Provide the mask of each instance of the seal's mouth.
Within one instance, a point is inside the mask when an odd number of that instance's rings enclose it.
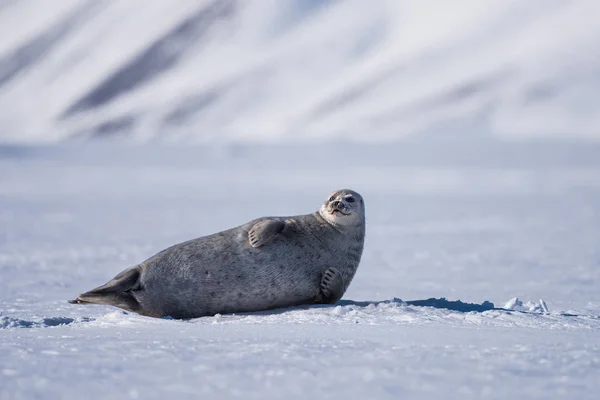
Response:
[[[346,206],[341,203],[338,205],[330,205],[330,209],[329,211],[331,215],[335,215],[336,213],[342,215],[349,215],[350,213]]]

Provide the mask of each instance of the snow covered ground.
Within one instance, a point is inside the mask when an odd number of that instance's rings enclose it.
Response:
[[[63,145],[56,147],[0,147],[0,399],[174,398],[469,399],[597,399],[600,386],[600,146],[549,142],[526,144],[470,140],[465,142],[409,142],[392,145],[361,145],[333,142],[329,145],[193,147],[148,145],[136,148],[105,143]],[[300,308],[244,315],[225,315],[185,321],[147,318],[102,306],[73,306],[65,302],[77,293],[97,285],[169,245],[227,228],[262,215],[286,215],[314,211],[332,190],[348,186],[364,194],[367,206],[367,241],[360,269],[344,298],[338,305]],[[410,305],[403,301],[443,298],[471,303],[493,302],[498,309],[515,296],[523,302],[545,300],[549,311],[496,310],[474,312]]]
[[[173,141],[192,138],[199,141],[236,140],[266,141],[305,138],[352,136],[357,139],[382,139],[438,131],[442,125],[445,133],[464,132],[515,137],[552,136],[600,139],[600,22],[600,3],[595,0],[464,0],[449,2],[434,0],[315,0],[204,0],[176,2],[137,0],[118,1],[104,0],[0,0],[0,141],[37,143],[75,137],[127,135],[141,140],[158,136]]]

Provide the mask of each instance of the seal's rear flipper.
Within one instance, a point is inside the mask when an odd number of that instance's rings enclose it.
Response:
[[[79,294],[76,299],[68,301],[72,304],[97,304],[110,305],[132,311],[137,311],[140,306],[138,301],[132,292],[140,289],[140,277],[141,273],[138,267],[133,267],[122,272],[106,284],[82,294]]]

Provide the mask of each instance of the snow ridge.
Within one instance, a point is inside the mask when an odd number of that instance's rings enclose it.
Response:
[[[0,329],[31,328],[44,328],[70,325],[84,327],[134,326],[151,324],[164,324],[171,320],[182,323],[259,325],[272,324],[367,324],[371,325],[422,324],[439,323],[445,325],[478,324],[499,327],[507,326],[546,329],[600,329],[600,316],[571,314],[563,312],[550,313],[542,299],[539,305],[526,307],[516,298],[512,299],[502,308],[494,308],[493,303],[472,304],[459,301],[449,301],[444,298],[412,301],[405,301],[395,298],[390,300],[380,301],[357,301],[343,300],[335,305],[292,307],[260,312],[221,315],[185,320],[174,320],[170,318],[155,319],[107,307],[94,307],[95,317],[47,317],[26,319],[0,316]],[[96,310],[114,310],[104,314]],[[67,308],[63,305],[55,308]]]

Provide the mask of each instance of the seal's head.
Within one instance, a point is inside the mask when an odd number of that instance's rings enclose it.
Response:
[[[364,226],[365,218],[365,208],[364,201],[361,195],[352,190],[347,189],[343,189],[333,192],[324,203],[319,210],[319,214],[328,222],[336,226]]]

